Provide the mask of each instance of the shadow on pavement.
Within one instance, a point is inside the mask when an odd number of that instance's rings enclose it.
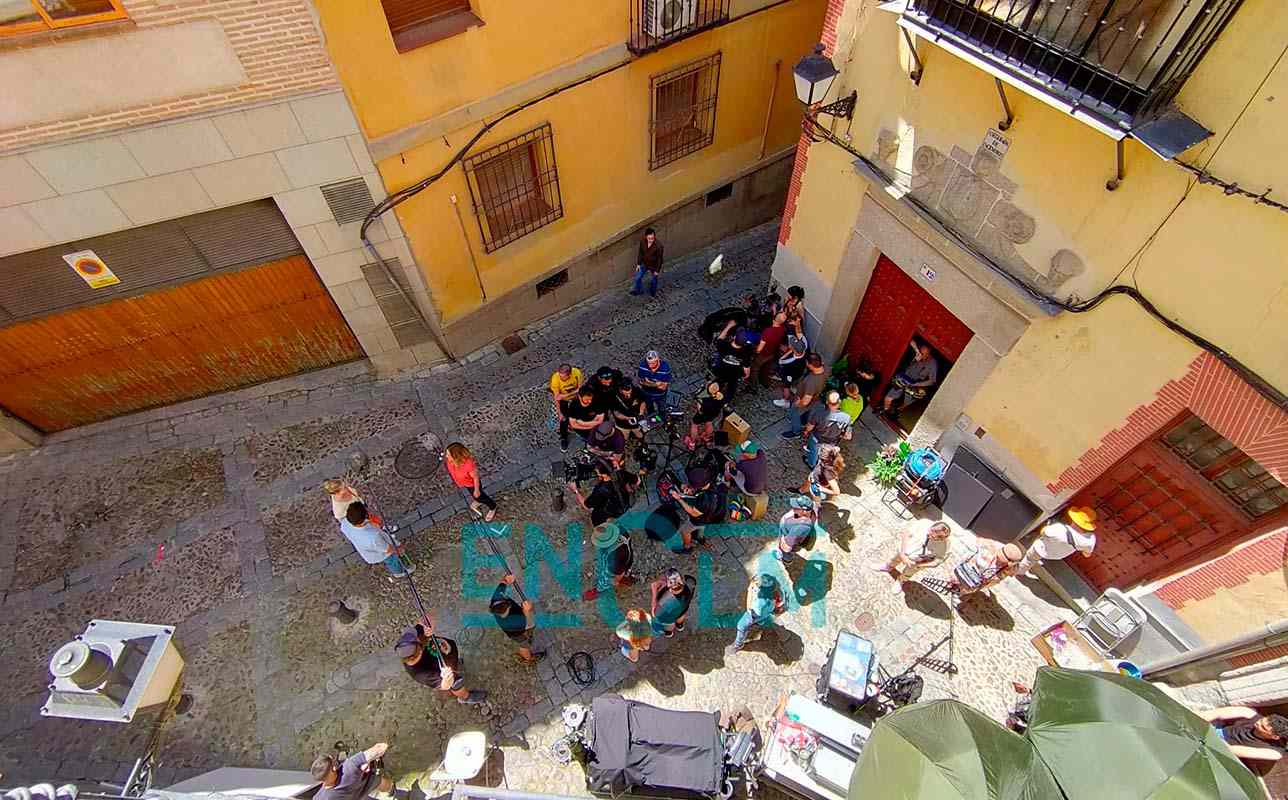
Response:
[[[976,626],[980,625],[1007,632],[1014,630],[1015,621],[1011,614],[994,598],[987,597],[981,593],[973,593],[962,598],[957,610],[958,615],[967,625]]]
[[[951,609],[946,600],[938,594],[925,586],[914,581],[908,581],[903,584],[903,599],[908,608],[936,619],[947,620],[951,618]]]

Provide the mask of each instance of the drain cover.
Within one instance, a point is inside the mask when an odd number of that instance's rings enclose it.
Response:
[[[865,633],[869,631],[874,627],[875,621],[874,616],[869,612],[861,612],[853,621],[853,626],[856,632],[861,633]]]
[[[502,348],[506,353],[511,355],[525,348],[527,344],[519,334],[512,334],[503,339],[500,344]]]

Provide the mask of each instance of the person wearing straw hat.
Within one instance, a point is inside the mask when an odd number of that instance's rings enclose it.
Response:
[[[641,608],[635,608],[626,612],[624,620],[617,626],[615,634],[619,642],[619,649],[623,656],[633,662],[638,661],[640,650],[650,650],[653,636],[652,618],[650,614]]]
[[[1065,512],[1066,521],[1058,518],[1052,520],[1041,529],[1036,539],[1030,544],[1016,574],[1025,575],[1045,561],[1064,560],[1076,551],[1086,558],[1091,556],[1097,542],[1095,534],[1097,514],[1093,508],[1086,506],[1072,506]]]
[[[599,596],[601,589],[606,589],[610,586],[615,589],[632,586],[637,580],[629,574],[633,561],[633,551],[628,537],[623,535],[619,526],[611,522],[606,522],[595,527],[592,536],[592,543],[596,550],[597,558],[595,575],[596,585],[583,593],[583,600],[593,600]]]

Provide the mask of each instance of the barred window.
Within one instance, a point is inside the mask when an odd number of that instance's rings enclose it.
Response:
[[[717,53],[698,61],[690,63],[653,77],[651,85],[651,136],[650,169],[655,169],[707,146],[713,142],[721,55]]]
[[[492,252],[562,217],[563,213],[551,128],[548,123],[467,159],[464,166],[485,250]]]

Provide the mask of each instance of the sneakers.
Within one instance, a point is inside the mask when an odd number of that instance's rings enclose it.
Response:
[[[523,659],[522,656],[519,656],[520,661],[527,664],[532,665],[544,659],[547,655],[547,651],[543,650],[531,652],[532,659]]]
[[[488,693],[483,690],[470,690],[466,698],[457,698],[458,703],[464,705],[482,705],[486,700]]]
[[[599,590],[596,588],[591,588],[586,590],[582,594],[582,599],[586,601],[591,601],[596,599],[599,595]]]
[[[677,621],[674,625],[674,630],[678,632],[683,632],[685,629],[685,622]]]
[[[631,586],[637,583],[638,580],[635,576],[627,575],[620,578],[622,579],[615,584],[618,588]]]
[[[773,405],[781,409],[785,410],[790,407],[790,403],[786,400],[781,398],[779,398],[772,401]]]
[[[891,573],[888,563],[883,563],[873,562],[869,564],[869,569],[874,572],[889,574]]]
[[[800,436],[800,432],[794,432],[790,430],[785,430],[780,433],[780,438],[786,441],[792,441]]]
[[[664,631],[664,636],[667,638],[674,638],[676,631],[674,627]]]
[[[904,593],[904,581],[896,580],[891,588],[891,593],[897,596],[902,596]]]

